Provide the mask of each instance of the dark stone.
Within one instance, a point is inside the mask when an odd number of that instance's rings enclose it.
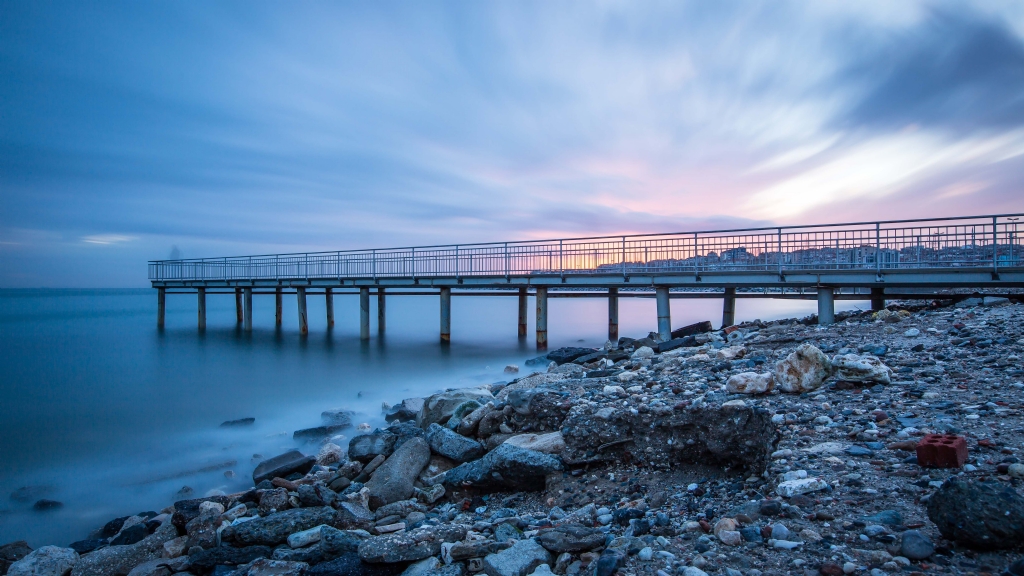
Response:
[[[766,500],[761,501],[759,512],[761,515],[770,516],[778,516],[782,511],[782,502],[779,500]]]
[[[311,507],[332,506],[337,497],[336,493],[320,482],[317,482],[312,485],[304,484],[299,486],[297,491],[298,497],[303,507]]]
[[[257,466],[253,473],[253,484],[258,484],[263,480],[271,480],[276,477],[285,477],[293,473],[305,474],[312,468],[316,461],[315,456],[306,456],[295,449],[262,462]]]
[[[845,451],[848,454],[854,456],[871,456],[875,453],[871,450],[861,446],[853,445],[846,448]]]
[[[254,424],[255,418],[251,417],[238,419],[226,421],[221,423],[219,427],[231,427],[246,426]]]
[[[144,523],[139,523],[124,529],[114,538],[110,542],[110,546],[125,545],[129,545],[141,541],[149,535],[149,531]]]
[[[394,454],[375,470],[365,487],[369,489],[369,505],[371,510],[375,510],[381,506],[409,498],[413,495],[414,484],[419,474],[430,461],[430,449],[426,441],[422,438],[413,438],[397,449]]]
[[[1016,576],[1024,576],[1024,556],[1016,561],[1008,567],[1008,571],[1011,575]]]
[[[378,429],[369,434],[361,435],[353,437],[350,441],[348,452],[349,458],[367,464],[378,455],[389,456],[394,452],[396,439],[396,435],[388,431],[382,431]]]
[[[900,526],[903,522],[901,514],[895,510],[884,510],[872,515],[863,517],[860,520],[866,524],[878,524],[890,526]]]
[[[661,353],[683,347],[693,347],[697,345],[695,337],[691,336],[685,336],[687,337],[673,338],[667,341],[658,343],[654,349],[656,352]]]
[[[555,362],[560,365],[571,362],[579,357],[594,353],[596,349],[590,348],[568,347],[563,347],[550,352],[546,356],[547,360]]]
[[[594,576],[612,576],[616,571],[624,566],[627,555],[611,550],[604,550],[601,554],[596,563]]]
[[[568,552],[575,553],[584,552],[605,545],[605,534],[598,529],[577,525],[563,525],[540,531],[536,538],[539,543],[546,549],[557,554]]]
[[[184,535],[187,530],[187,524],[199,515],[199,507],[201,503],[208,501],[216,502],[222,505],[227,509],[231,502],[231,498],[227,496],[215,496],[196,499],[180,500],[174,503],[175,511],[171,519],[172,524],[178,531],[179,535]],[[117,519],[105,526],[102,534],[105,538],[109,527],[115,523],[119,522],[110,537],[117,533],[123,525],[127,517]]]
[[[99,537],[107,539],[113,537],[120,531],[129,516],[125,516],[114,519],[105,524],[99,533]],[[181,527],[181,530],[184,530],[184,522]],[[198,512],[198,503],[195,508]]]
[[[387,428],[387,431],[395,435],[394,451],[396,451],[406,442],[415,437],[425,437],[425,430],[412,423],[404,423],[394,424]]]
[[[321,539],[319,545],[321,554],[325,560],[333,559],[348,554],[356,554],[363,539],[348,532],[336,529],[329,526],[325,526],[321,528]]]
[[[944,537],[973,548],[984,549],[999,549],[1017,547],[1024,539],[1024,499],[1011,488],[996,482],[976,482],[953,478],[947,481],[932,495],[927,504],[928,515]]]
[[[74,550],[81,555],[101,548],[108,545],[107,539],[99,538],[101,539],[91,539],[79,541],[70,544],[68,547]]]
[[[16,541],[0,546],[0,574],[6,574],[10,565],[20,560],[33,551],[25,541]]]
[[[276,513],[271,515],[242,523],[224,530],[221,537],[227,540],[229,532],[232,541],[245,545],[275,545],[285,542],[290,534],[318,526],[322,524],[333,525],[338,522],[338,515],[333,509],[325,507],[318,508],[298,508]]]
[[[707,332],[711,332],[713,329],[711,321],[703,321],[676,329],[671,332],[671,338],[675,339]]]
[[[238,548],[227,546],[220,546],[198,551],[189,555],[189,560],[192,567],[201,570],[210,570],[219,565],[237,565],[246,564],[258,558],[269,558],[273,550],[268,546],[258,545]]]
[[[459,434],[447,428],[434,423],[429,426],[426,432],[426,438],[431,450],[435,453],[460,463],[480,458],[484,453],[484,447],[480,443]]]
[[[547,474],[562,470],[562,463],[556,458],[547,454],[503,443],[478,460],[463,464],[447,472],[444,483],[456,488],[469,487],[487,490],[513,489],[517,491],[535,491],[544,489]]]
[[[744,541],[758,543],[763,542],[763,538],[758,527],[754,526],[748,526],[740,529],[739,531]]]
[[[41,499],[36,501],[33,505],[33,509],[37,511],[45,511],[54,510],[63,507],[63,502],[47,499]]]
[[[336,433],[351,426],[350,423],[345,425],[329,425],[297,430],[293,432],[293,439],[307,442],[317,442],[330,437]]]
[[[908,530],[902,533],[900,549],[900,555],[913,560],[923,560],[929,558],[935,551],[935,546],[927,536],[917,530]]]
[[[322,412],[321,417],[323,424],[329,426],[337,426],[348,427],[352,426],[352,417],[355,412],[341,409],[330,409]]]
[[[304,576],[397,576],[403,572],[407,566],[403,563],[391,564],[386,563],[370,564],[363,562],[356,553],[346,553],[338,558],[312,566],[304,572]]]
[[[466,528],[458,525],[441,525],[429,527],[423,527],[406,533],[390,534],[368,538],[360,544],[358,553],[360,558],[365,562],[372,563],[400,563],[420,560],[440,553],[442,543],[461,541],[466,535]]]
[[[624,507],[616,509],[612,512],[613,522],[621,526],[629,525],[631,519],[644,518],[644,512],[636,508]]]

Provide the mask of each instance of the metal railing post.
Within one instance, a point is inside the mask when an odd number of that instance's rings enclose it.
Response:
[[[415,263],[416,265],[415,256],[416,250],[414,246],[412,249],[411,265],[412,269],[411,272],[411,276],[415,283],[416,277],[416,270]]]
[[[560,278],[564,279],[564,275],[563,252],[563,240],[559,240],[559,258]]]
[[[506,241],[504,244],[504,251],[505,271],[506,281],[510,276],[510,268],[509,257],[508,244]]]
[[[376,256],[376,251],[377,250],[373,249],[371,255],[371,266],[372,277],[375,281],[377,279]]]
[[[455,275],[456,279],[459,279],[460,275],[459,249],[459,245],[455,245]]]
[[[781,278],[783,271],[782,242],[782,229],[781,227],[777,229],[777,238],[778,260],[778,273]]]
[[[876,222],[876,229],[875,227],[876,235],[876,274],[880,274],[881,264],[880,239],[880,223]]]
[[[623,235],[621,246],[621,269],[624,280],[627,276],[626,267],[626,239]]]
[[[997,217],[993,215],[992,219],[993,231],[993,274],[998,274],[998,248],[997,225]]]

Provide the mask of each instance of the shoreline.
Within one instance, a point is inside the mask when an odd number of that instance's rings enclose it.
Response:
[[[325,444],[316,455],[296,455],[257,467],[256,488],[237,494],[182,501],[151,516],[116,519],[73,550],[46,546],[22,559],[25,547],[0,546],[0,566],[45,560],[68,566],[73,576],[140,571],[136,574],[400,574],[525,576],[548,569],[566,575],[745,573],[1001,572],[1019,559],[1021,549],[979,553],[971,534],[941,532],[938,525],[960,514],[979,519],[990,487],[1008,488],[1020,502],[1024,432],[1021,358],[1024,306],[999,299],[946,307],[893,303],[884,312],[837,313],[837,323],[826,328],[799,321],[750,322],[716,331],[693,331],[667,343],[623,338],[615,349],[561,349],[550,352],[555,365],[523,367],[525,376],[507,383],[404,400],[388,415],[392,427],[353,437],[348,446]],[[913,461],[915,445],[927,431],[964,436],[969,457],[963,468],[923,468]],[[1010,529],[1024,531],[1024,518]]]

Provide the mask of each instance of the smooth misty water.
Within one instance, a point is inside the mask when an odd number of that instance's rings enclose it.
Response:
[[[283,329],[273,326],[273,297],[254,296],[254,330],[250,336],[236,329],[233,296],[208,296],[208,330],[202,336],[195,328],[195,296],[168,295],[166,330],[156,330],[154,290],[2,290],[0,300],[0,543],[24,538],[34,547],[47,544],[66,545],[115,517],[168,506],[182,486],[190,486],[198,496],[212,490],[237,491],[250,487],[255,454],[270,456],[295,447],[310,453],[317,448],[292,442],[291,431],[320,424],[320,411],[341,406],[359,412],[358,422],[382,425],[381,405],[451,387],[479,385],[507,379],[503,367],[536,356],[531,340],[516,339],[516,298],[453,297],[452,345],[438,345],[438,300],[430,297],[388,297],[388,337],[359,342],[357,296],[335,296],[336,328],[329,333],[325,328],[323,298],[309,297],[310,335],[299,336],[293,298],[286,297]],[[551,299],[549,325],[551,349],[565,345],[601,346],[606,336],[606,301],[602,299]],[[803,316],[814,311],[813,301],[737,300],[737,320]],[[620,334],[641,337],[656,327],[653,299],[620,299]],[[673,300],[672,310],[674,326],[721,317],[721,300]],[[45,497],[64,502],[62,509],[41,513],[7,496],[23,485],[45,487]],[[218,428],[221,421],[255,416],[256,425],[240,429]],[[863,304],[845,302],[844,309]]]

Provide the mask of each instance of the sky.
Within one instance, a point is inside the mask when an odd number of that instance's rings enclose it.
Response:
[[[0,287],[146,287],[146,261],[174,256],[195,257],[833,222],[1024,212],[1024,2],[1003,2],[567,1],[365,2],[1,1],[0,6]]]

